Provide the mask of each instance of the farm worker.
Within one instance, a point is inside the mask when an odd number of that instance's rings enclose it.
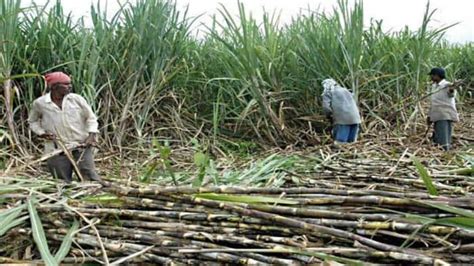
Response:
[[[432,68],[429,74],[433,83],[430,94],[431,94],[431,105],[430,107],[427,121],[429,126],[434,122],[434,132],[433,139],[434,143],[441,145],[443,149],[447,151],[451,148],[452,124],[460,120],[458,114],[456,107],[455,98],[455,89],[452,83],[446,81],[446,74],[444,68]]]
[[[97,118],[89,105],[84,98],[77,94],[71,92],[72,87],[70,77],[64,73],[60,72],[54,72],[45,75],[45,79],[50,92],[39,98],[34,101],[32,107],[28,120],[31,130],[40,137],[45,140],[44,147],[44,152],[47,154],[55,150],[60,149],[59,142],[63,143],[65,147],[77,147],[70,152],[76,163],[81,175],[83,178],[99,181],[101,180],[96,172],[92,147],[96,145],[96,134],[99,132]],[[48,159],[47,164],[50,171],[53,176],[64,180],[69,183],[72,181],[73,164],[65,154],[59,154]]]
[[[322,83],[324,90],[322,95],[323,103],[323,110],[325,114],[333,123],[333,137],[336,143],[334,144],[356,142],[361,120],[358,108],[353,95],[349,90],[341,86],[333,79],[325,79]]]

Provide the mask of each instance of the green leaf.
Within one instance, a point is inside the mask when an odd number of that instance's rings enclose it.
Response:
[[[449,217],[447,218],[443,218],[437,219],[434,223],[436,224],[450,226],[462,228],[468,230],[474,230],[474,218],[462,217]]]
[[[463,216],[465,217],[450,217],[446,218],[434,219],[417,215],[406,214],[406,220],[419,223],[423,223],[423,226],[413,232],[408,239],[407,238],[401,246],[406,248],[409,243],[418,233],[423,231],[428,225],[436,224],[456,227],[457,228],[462,228],[468,230],[474,230],[474,212],[468,210],[439,203],[435,203],[419,201],[415,201],[421,204],[423,204],[454,214]]]
[[[0,83],[2,83],[7,80],[21,79],[37,77],[39,76],[39,74],[33,73],[28,73],[26,74],[21,74],[13,75],[6,77],[0,77]]]
[[[428,217],[425,217],[420,215],[416,215],[405,213],[401,213],[406,216],[403,219],[403,221],[406,221],[418,223],[428,223],[433,222],[436,220]]]
[[[160,151],[160,155],[163,160],[165,160],[169,159],[169,158],[171,154],[171,148],[168,146],[160,146],[159,151]]]
[[[460,168],[446,171],[439,172],[439,174],[448,174],[465,175],[467,176],[472,175],[470,176],[474,175],[474,167],[468,167],[464,168]]]
[[[25,219],[25,217],[23,217],[19,219],[17,219],[21,214],[21,213],[25,207],[25,205],[24,204],[17,207],[4,211],[0,214],[0,236],[1,236],[7,232],[12,228],[22,223]]]
[[[24,223],[30,217],[26,216],[23,216],[25,217],[22,217],[13,221],[6,226],[0,229],[0,236],[1,236],[7,232],[11,229],[15,227]]]
[[[197,167],[203,167],[207,166],[207,165],[209,161],[209,157],[205,154],[201,152],[196,152],[194,155],[194,162]]]
[[[197,176],[194,180],[192,184],[193,187],[198,187],[202,186],[202,184],[204,180],[205,172],[205,168],[200,168]]]
[[[421,201],[416,201],[420,203],[420,204],[424,204],[440,210],[442,210],[447,212],[465,217],[472,218],[474,218],[474,212],[469,210],[457,207],[450,206],[446,204],[440,203],[427,202]]]
[[[155,172],[159,164],[159,162],[155,161],[156,162],[152,162],[147,168],[146,171],[143,175],[139,177],[140,182],[148,182],[152,176]]]
[[[0,143],[3,142],[4,139],[7,139],[10,143],[14,143],[13,139],[9,133],[8,135],[8,132],[4,130],[0,129]]]
[[[459,156],[465,161],[467,165],[471,165],[469,166],[474,167],[474,156],[472,156],[468,154],[464,154]]]
[[[55,258],[58,263],[59,263],[66,257],[70,250],[72,243],[74,234],[77,230],[79,226],[79,222],[75,220],[72,226],[64,238],[61,245],[54,258]]]
[[[242,203],[250,203],[248,204],[257,203],[266,203],[277,204],[294,205],[299,203],[291,200],[269,197],[258,196],[242,195],[244,196],[238,195],[221,194],[209,193],[201,193],[199,194],[195,194],[195,197],[200,198],[219,201],[235,202]]]
[[[433,182],[431,177],[426,169],[416,157],[413,157],[412,160],[415,165],[416,169],[417,169],[418,173],[422,179],[430,195],[438,196],[439,195],[437,190],[433,183]]]
[[[206,173],[206,170],[209,164],[209,157],[207,154],[197,151],[199,152],[195,152],[194,157],[194,162],[195,164],[198,168],[198,174],[192,184],[193,187],[198,187],[202,186],[203,181]]]
[[[122,203],[122,200],[118,197],[116,195],[108,194],[103,194],[105,195],[89,196],[84,197],[80,200],[86,201],[84,202],[96,203],[100,204],[101,203]]]
[[[198,148],[200,145],[198,140],[194,138],[193,138],[190,140],[191,144],[195,147],[193,148]]]
[[[10,209],[5,210],[1,212],[0,213],[0,220],[1,221],[4,219],[12,214],[20,212],[21,214],[21,211],[26,207],[24,204]],[[0,225],[2,225],[2,223],[0,222]]]
[[[452,217],[435,219],[429,218],[424,217],[424,219],[418,220],[411,220],[414,222],[421,222],[423,223],[421,227],[413,232],[403,243],[400,247],[405,248],[410,245],[410,241],[412,241],[417,234],[421,232],[428,226],[436,224],[441,225],[449,226],[457,228],[460,228],[468,230],[474,230],[474,219],[466,217]]]
[[[59,264],[50,252],[42,224],[35,207],[35,199],[33,195],[27,202],[28,206],[28,210],[30,214],[30,222],[31,222],[33,238],[44,262],[48,266],[55,266]]]
[[[7,185],[0,188],[0,194],[5,194],[14,192],[23,191],[26,189],[24,188],[35,189],[42,189],[50,187],[46,185],[19,184],[14,184],[16,185]]]
[[[402,243],[400,247],[403,248],[407,248],[412,244],[414,239],[416,235],[424,230],[425,230],[425,228],[435,223],[435,221],[434,219],[430,219],[432,220],[430,221],[423,222],[422,226],[411,233],[409,237]]]

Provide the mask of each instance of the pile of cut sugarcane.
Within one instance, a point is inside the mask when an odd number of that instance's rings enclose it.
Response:
[[[349,189],[310,187],[276,188],[213,187],[193,188],[188,186],[172,187],[144,186],[137,184],[114,181],[105,186],[95,183],[79,183],[68,185],[46,180],[42,181],[13,178],[2,178],[0,224],[0,262],[10,262],[42,260],[47,264],[96,262],[102,264],[130,262],[134,263],[183,264],[273,264],[298,265],[328,261],[350,264],[370,262],[379,263],[417,263],[428,264],[451,263],[474,263],[474,199],[467,189],[454,191],[448,196],[431,196],[423,191],[397,192],[367,188]],[[467,181],[472,186],[472,176]]]
[[[134,263],[173,264],[269,264],[302,265],[327,261],[332,263],[355,264],[380,263],[415,264],[474,263],[474,210],[472,154],[470,150],[448,157],[439,153],[432,157],[427,150],[417,152],[424,158],[422,165],[408,150],[391,155],[391,151],[381,146],[363,151],[363,143],[336,152],[322,149],[313,154],[293,152],[265,158],[265,171],[247,171],[239,180],[256,180],[254,187],[222,186],[207,186],[195,188],[190,185],[172,186],[147,185],[124,179],[106,179],[101,183],[80,183],[66,184],[45,178],[25,178],[0,176],[0,263],[31,262],[44,261],[48,266],[63,263],[88,263],[111,264]],[[271,164],[269,160],[282,160],[286,155],[292,163]],[[269,178],[265,183],[261,182],[262,177]],[[255,178],[249,174],[262,176]]]

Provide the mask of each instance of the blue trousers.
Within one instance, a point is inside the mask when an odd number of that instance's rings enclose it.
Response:
[[[442,146],[444,150],[448,151],[449,150],[451,145],[452,129],[452,121],[448,120],[441,120],[434,122],[434,130],[433,139],[434,143],[435,143]]]
[[[342,143],[347,143],[356,142],[358,133],[359,129],[359,124],[345,125],[343,125],[335,124],[333,128],[333,134],[334,140],[339,142]]]

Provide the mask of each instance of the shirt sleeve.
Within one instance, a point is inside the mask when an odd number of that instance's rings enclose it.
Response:
[[[41,123],[41,112],[40,107],[37,101],[34,101],[31,109],[29,115],[28,120],[30,129],[36,134],[38,135],[42,135],[46,133],[46,130],[42,128]]]
[[[86,129],[88,133],[99,133],[98,127],[98,123],[97,118],[92,109],[85,99],[81,96],[79,96],[79,101],[82,109],[82,113],[84,117],[86,124]]]
[[[322,95],[323,103],[323,110],[325,115],[329,115],[332,114],[331,102],[332,100],[332,94],[330,90],[325,89]]]
[[[455,98],[456,92],[454,89],[451,93],[450,91],[450,87],[454,85],[452,83],[448,83],[446,87],[447,87],[447,91],[448,97],[453,98],[454,96]]]
[[[447,82],[445,82],[441,85],[441,89],[442,89],[446,90],[447,96],[451,98],[455,97],[455,91],[451,92],[449,90],[450,86],[451,86],[454,84],[450,82],[445,81]]]

